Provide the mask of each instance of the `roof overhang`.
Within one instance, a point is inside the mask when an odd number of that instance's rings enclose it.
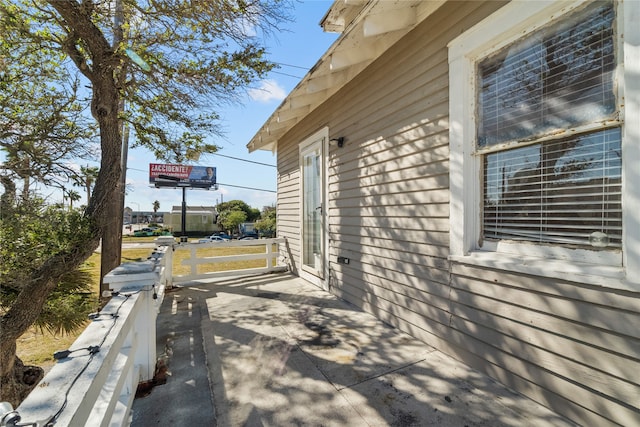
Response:
[[[341,32],[339,37],[267,120],[247,145],[248,151],[263,150],[276,151],[278,140],[306,116],[355,77],[400,39],[441,6],[447,0],[369,0],[335,0],[331,7],[320,23],[325,32]]]

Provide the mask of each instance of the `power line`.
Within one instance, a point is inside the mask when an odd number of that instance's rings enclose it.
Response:
[[[248,160],[236,157],[234,157],[217,153],[211,153],[211,154],[236,160],[251,163],[262,165],[276,168],[277,166],[275,165]]]
[[[273,190],[262,189],[250,187],[240,186],[228,184],[225,184],[217,182],[216,184],[218,185],[232,187],[251,190],[268,192],[273,193],[277,193],[277,191]]]
[[[289,77],[296,78],[296,79],[300,79],[303,77],[290,74],[280,72],[276,71],[271,71],[271,73],[282,75]]]
[[[305,67],[293,65],[283,63],[275,62],[275,64],[288,67],[296,68],[306,70],[310,69],[307,67]]]
[[[307,71],[309,70],[309,67],[305,67],[288,64],[278,62],[274,62],[275,65],[286,67],[294,68]],[[278,74],[298,79],[302,79],[302,77],[278,71],[272,70],[271,69],[271,73]]]
[[[215,155],[232,159],[245,162],[261,165],[276,168],[277,166],[275,165],[259,162],[240,158],[221,154],[217,153],[208,153]],[[133,170],[141,172],[148,172],[147,170],[143,170],[130,167],[127,167],[128,170]]]

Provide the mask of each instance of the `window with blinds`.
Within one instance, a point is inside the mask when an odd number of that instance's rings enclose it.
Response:
[[[479,79],[477,149],[484,159],[484,190],[483,235],[485,239],[514,240],[595,248],[620,248],[622,235],[621,204],[621,132],[617,121],[617,107],[614,89],[615,52],[614,33],[615,14],[612,3],[596,3],[565,21],[534,33],[478,64]]]

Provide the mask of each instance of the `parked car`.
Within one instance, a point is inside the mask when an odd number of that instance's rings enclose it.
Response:
[[[134,236],[137,237],[144,237],[153,236],[154,234],[154,230],[150,228],[142,228],[142,229],[135,231],[134,232]]]
[[[213,235],[205,238],[201,239],[198,240],[199,243],[220,242],[225,242],[230,240],[228,239],[226,239],[218,235]]]
[[[232,238],[233,237],[225,233],[217,233],[215,235],[227,240],[231,240]]]
[[[246,235],[241,237],[237,240],[256,240],[258,238],[257,235]]]

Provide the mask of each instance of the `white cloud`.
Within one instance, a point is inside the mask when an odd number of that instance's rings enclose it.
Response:
[[[267,103],[271,101],[282,101],[286,97],[286,93],[285,89],[281,86],[274,80],[263,80],[261,83],[259,88],[249,89],[248,92],[249,96],[252,100],[260,102]]]

